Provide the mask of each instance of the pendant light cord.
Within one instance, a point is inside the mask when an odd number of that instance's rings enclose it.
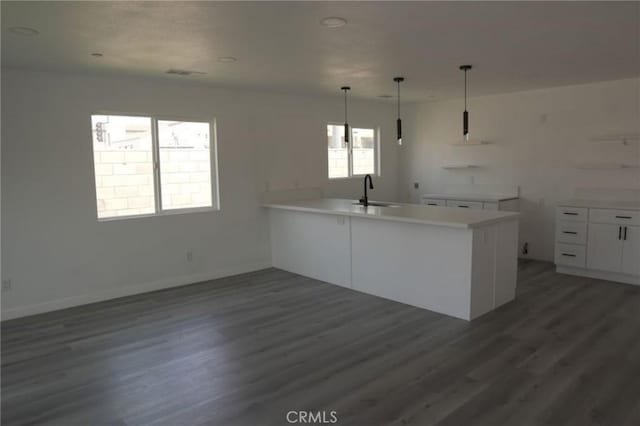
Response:
[[[397,101],[398,99],[397,105],[398,117],[399,119],[401,115],[400,112],[400,82],[401,82],[398,78],[397,83]]]
[[[464,94],[465,100],[465,112],[467,109],[467,69],[464,70],[465,86]]]
[[[344,91],[344,95],[345,113],[345,123],[349,122],[348,121],[347,116],[348,116],[347,111],[347,89],[343,89]]]

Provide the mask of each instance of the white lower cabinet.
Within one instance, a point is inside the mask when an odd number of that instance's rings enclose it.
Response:
[[[585,247],[581,245],[563,244],[557,244],[556,248],[555,259],[555,263],[560,264],[577,267],[585,267]]]
[[[588,253],[587,268],[605,271],[617,272],[621,272],[623,247],[621,237],[621,228],[619,225],[605,224],[589,224]]]
[[[560,272],[570,273],[598,278],[635,284],[640,284],[640,227],[628,223],[638,223],[637,219],[640,215],[638,211],[629,211],[597,208],[563,206],[557,208],[555,262]]]
[[[586,244],[587,234],[587,224],[584,222],[569,222],[561,221],[556,224],[556,242],[571,244],[578,244],[582,245]]]
[[[434,206],[446,206],[446,201],[441,199],[437,199],[423,198],[422,200],[422,204]]]
[[[512,198],[496,201],[472,200],[445,198],[436,198],[428,196],[421,196],[421,203],[425,205],[440,206],[454,207],[472,209],[511,211],[519,211],[519,198]]]
[[[622,273],[636,275],[640,275],[640,226],[625,226],[623,232],[622,269]]]
[[[499,210],[499,203],[495,202],[483,202],[483,209],[486,210]]]
[[[446,206],[449,207],[454,207],[465,208],[481,210],[483,209],[483,202],[468,201],[450,200],[446,200]]]
[[[628,226],[609,224],[597,224],[589,223],[588,256],[587,267],[593,269],[635,275],[640,275],[640,226]]]

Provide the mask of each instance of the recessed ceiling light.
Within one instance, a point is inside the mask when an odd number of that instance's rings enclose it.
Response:
[[[103,54],[98,52],[94,52],[94,53],[89,54],[94,57],[101,57],[105,56]]]
[[[10,26],[9,31],[17,35],[24,36],[35,36],[39,34],[39,33],[40,32],[35,29],[28,27],[11,27]]]
[[[343,18],[339,17],[326,17],[321,20],[321,24],[326,27],[331,28],[338,28],[346,25],[347,24],[347,20]]]
[[[218,61],[220,62],[227,63],[237,62],[237,58],[230,56],[221,56],[223,57],[218,57]]]

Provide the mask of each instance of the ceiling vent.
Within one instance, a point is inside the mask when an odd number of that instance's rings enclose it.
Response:
[[[175,69],[170,69],[166,71],[167,74],[178,75],[182,76],[199,75],[206,74],[203,72],[195,71],[191,70]]]

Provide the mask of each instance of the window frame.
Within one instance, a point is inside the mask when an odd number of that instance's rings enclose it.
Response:
[[[348,176],[340,177],[329,177],[328,147],[326,147],[327,171],[327,176],[328,180],[333,181],[343,180],[357,178],[361,178],[367,175],[367,174],[353,174],[353,128],[364,129],[372,129],[374,132],[374,172],[368,174],[377,177],[381,176],[380,167],[380,127],[378,126],[353,125],[349,124],[350,140],[348,144]],[[327,122],[325,125],[325,135],[326,133],[326,127],[330,125],[333,126],[339,126],[343,127],[345,123],[331,122]]]
[[[195,118],[191,116],[185,116],[158,114],[120,112],[99,110],[89,114],[89,120],[91,148],[91,162],[93,169],[93,190],[95,202],[96,219],[100,222],[105,222],[131,219],[168,216],[184,214],[221,211],[218,166],[217,137],[217,123],[216,118]],[[96,115],[139,117],[149,118],[151,122],[151,144],[154,191],[154,206],[155,212],[151,213],[106,217],[98,217],[95,160],[95,151],[93,145],[93,135],[92,117]],[[174,209],[162,209],[161,173],[160,152],[158,133],[158,121],[180,121],[198,123],[207,123],[209,127],[209,147],[211,206],[178,208]]]

